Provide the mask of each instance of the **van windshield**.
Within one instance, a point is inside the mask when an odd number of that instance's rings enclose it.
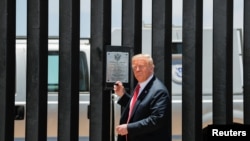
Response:
[[[58,92],[59,88],[59,52],[57,51],[52,51],[54,52],[49,52],[48,59],[48,92]],[[88,68],[87,63],[86,56],[84,52],[80,52],[80,55],[79,60],[80,58],[79,65],[79,70],[80,68],[79,75],[79,91],[89,91],[89,85]]]

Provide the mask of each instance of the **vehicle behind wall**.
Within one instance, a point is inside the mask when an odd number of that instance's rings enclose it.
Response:
[[[48,44],[48,104],[48,109],[47,134],[49,139],[56,139],[57,135],[58,111],[58,96],[59,84],[58,86],[59,80],[59,39],[49,39]],[[23,111],[19,110],[15,110],[20,112],[16,114],[15,126],[15,140],[24,140],[25,136],[25,117],[26,95],[26,82],[27,48],[27,43],[26,39],[22,38],[18,38],[16,41],[16,91],[15,102],[16,108],[24,107]],[[88,137],[89,133],[89,121],[87,117],[87,107],[89,104],[89,87],[90,89],[89,82],[90,54],[90,48],[89,41],[85,39],[80,40],[79,70],[80,68],[79,81],[79,97],[80,101],[79,114],[80,118],[79,127],[80,140],[83,137]]]

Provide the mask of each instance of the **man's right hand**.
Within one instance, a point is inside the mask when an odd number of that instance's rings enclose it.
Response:
[[[113,89],[116,95],[119,95],[117,96],[122,97],[124,95],[125,91],[124,87],[122,83],[123,82],[118,81],[116,82],[115,83],[113,87]]]

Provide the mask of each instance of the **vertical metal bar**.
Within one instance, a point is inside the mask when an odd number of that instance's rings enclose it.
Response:
[[[80,38],[80,0],[61,0],[59,3],[59,89],[58,120],[58,141],[78,141],[79,137],[79,60]]]
[[[28,0],[27,5],[28,3],[28,7],[27,38],[27,90],[26,107],[27,111],[26,120],[26,141],[41,141],[47,139],[47,73],[48,43],[48,0]]]
[[[134,47],[134,50],[135,54],[136,54],[141,52],[141,48],[142,42],[141,44],[142,34],[142,0],[125,0],[127,1],[122,1],[122,45],[132,47]]]
[[[157,1],[152,1],[152,56],[154,60],[155,66],[155,73],[167,87],[169,91],[170,95],[172,92],[172,82],[171,76],[172,68],[172,53],[171,49],[172,39],[172,0],[155,0]],[[169,129],[166,136],[171,138],[165,140],[171,140],[172,128],[171,121],[173,120],[168,120]],[[171,103],[168,107],[169,115],[168,114],[168,119],[172,119],[171,108]]]
[[[183,83],[182,88],[183,86],[182,93],[182,141],[200,141],[202,138],[202,33],[203,27],[202,29],[203,1],[199,0],[184,0],[183,3],[183,61],[182,59],[183,65]]]
[[[244,0],[244,29],[243,33],[244,31],[243,54],[243,62],[244,70],[243,68],[244,80],[244,90],[243,88],[244,94],[244,124],[250,124],[250,88],[250,65],[249,67],[250,61],[250,25],[250,14],[248,10],[249,10],[250,6],[250,1],[248,0]]]
[[[110,103],[111,98],[110,91],[104,90],[105,76],[104,66],[105,64],[103,60],[105,60],[104,56],[104,47],[111,44],[111,0],[91,0],[91,52],[90,61],[91,59],[90,67],[91,71],[90,90],[91,95],[90,96],[90,141],[109,141],[111,137],[110,136],[110,107],[111,101]]]
[[[122,3],[122,45],[125,46],[132,47],[134,48],[134,52],[131,53],[134,53],[130,56],[133,56],[133,54],[137,54],[142,52],[142,0],[123,0]],[[133,90],[134,86],[134,81],[135,81],[133,77],[131,77],[130,80],[130,90]]]
[[[233,39],[233,0],[215,0],[213,3],[213,124],[228,124],[232,123],[233,115],[232,108],[232,81],[233,83],[232,76],[232,61]]]
[[[0,114],[1,112],[0,121],[0,126],[1,124],[0,133],[0,140],[3,141],[13,141],[14,135],[14,111],[15,89],[15,38],[16,26],[15,22],[16,10],[16,1],[14,0],[4,0],[0,1],[0,35],[0,94]]]

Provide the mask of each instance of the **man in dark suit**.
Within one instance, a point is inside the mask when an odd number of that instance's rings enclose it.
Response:
[[[172,137],[169,137],[169,129],[168,120],[167,115],[171,113],[169,113],[168,107],[171,103],[169,93],[167,89],[163,83],[154,75],[154,65],[153,60],[150,55],[144,54],[139,54],[132,57],[132,67],[134,75],[139,85],[138,97],[135,89],[133,95],[128,94],[125,90],[121,81],[117,81],[114,86],[114,92],[120,97],[118,102],[124,109],[121,115],[120,124],[116,127],[116,131],[118,134],[118,141],[170,141]],[[132,103],[136,100],[135,104]]]

